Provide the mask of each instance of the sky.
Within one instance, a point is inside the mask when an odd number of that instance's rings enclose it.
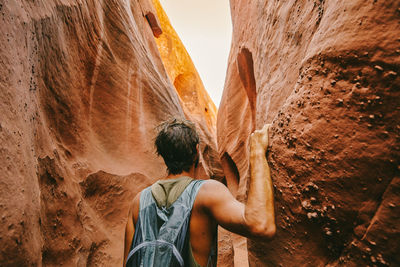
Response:
[[[232,28],[230,12],[229,0],[160,0],[163,7],[169,18],[172,25],[181,39],[193,62],[202,80],[205,87],[216,106],[218,107],[221,99],[227,68],[227,63],[231,42]]]

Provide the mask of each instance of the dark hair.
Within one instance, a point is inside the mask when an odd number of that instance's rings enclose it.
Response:
[[[189,171],[191,166],[194,164],[197,159],[197,144],[199,144],[199,137],[196,131],[195,125],[191,122],[187,120],[178,118],[172,118],[162,123],[157,127],[158,133],[155,141],[155,145],[157,150],[157,154],[162,156],[167,167],[169,174],[179,174],[185,171]]]

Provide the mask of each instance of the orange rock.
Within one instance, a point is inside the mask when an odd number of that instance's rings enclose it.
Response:
[[[250,266],[364,266],[371,265],[370,257],[365,257],[364,248],[375,241],[374,255],[381,254],[386,265],[398,265],[400,261],[398,254],[399,216],[389,208],[387,203],[399,202],[398,183],[399,133],[400,111],[397,107],[400,102],[400,79],[395,75],[383,75],[390,72],[398,73],[400,59],[398,54],[400,30],[398,26],[398,3],[394,1],[291,1],[249,1],[231,0],[233,28],[233,37],[224,91],[218,114],[217,127],[219,153],[228,186],[241,200],[245,199],[248,176],[248,138],[253,128],[259,129],[266,123],[272,123],[270,151],[268,157],[275,187],[277,235],[273,241],[266,243],[248,241]],[[319,190],[304,190],[310,182],[317,186]],[[363,235],[355,234],[355,229],[367,229]],[[301,203],[311,203],[305,209]],[[313,215],[309,220],[307,214]],[[363,209],[368,204],[369,209]]]

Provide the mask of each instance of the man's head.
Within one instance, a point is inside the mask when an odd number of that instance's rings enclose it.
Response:
[[[199,143],[199,137],[196,131],[195,125],[191,122],[184,119],[172,118],[162,123],[157,127],[158,133],[155,141],[155,145],[157,150],[157,154],[162,156],[170,174],[179,174],[185,171],[189,171],[192,166],[198,162],[198,155],[197,146]]]

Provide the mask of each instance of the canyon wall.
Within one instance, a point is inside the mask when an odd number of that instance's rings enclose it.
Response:
[[[46,1],[0,1],[0,100],[0,159],[1,185],[0,189],[1,233],[0,242],[2,249],[0,255],[0,266],[117,266],[122,264],[123,237],[128,205],[137,192],[166,174],[166,169],[161,159],[156,157],[153,142],[155,125],[171,116],[185,116],[195,121],[200,132],[202,153],[199,175],[222,179],[219,165],[214,127],[216,111],[202,85],[196,84],[191,87],[198,95],[186,98],[173,86],[177,79],[171,80],[169,66],[163,63],[164,52],[160,53],[155,38],[168,38],[161,28],[167,24],[157,18],[157,11],[151,0],[113,1]],[[188,56],[183,58],[186,72],[197,73]],[[192,112],[191,105],[196,105],[204,113]],[[171,47],[180,40],[173,36]]]
[[[243,202],[246,198],[247,184],[249,171],[248,152],[249,135],[255,129],[260,129],[266,123],[271,123],[269,152],[267,154],[275,190],[277,234],[273,241],[265,242],[248,240],[249,266],[396,266],[400,264],[399,250],[400,230],[400,82],[399,74],[400,50],[400,1],[309,1],[301,0],[277,1],[252,1],[230,0],[233,25],[233,37],[224,91],[218,114],[217,126],[218,148],[228,187]]]

